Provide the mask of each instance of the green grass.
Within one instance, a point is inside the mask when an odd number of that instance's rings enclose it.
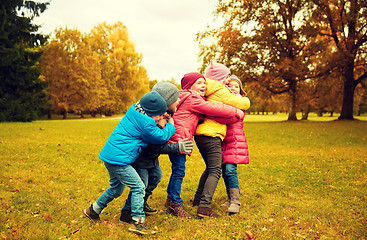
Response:
[[[274,114],[271,113],[267,114],[259,114],[261,115],[253,114],[247,114],[245,118],[245,122],[273,122],[286,121],[288,117],[288,114],[284,113],[280,113]],[[341,114],[333,114],[332,118],[329,114],[324,114],[324,116],[320,117],[315,113],[310,113],[308,117],[308,121],[323,121],[321,122],[328,121],[332,121],[337,120],[340,115]],[[360,116],[354,116],[354,118],[358,120],[367,121],[367,114],[364,114]],[[298,112],[300,113],[297,113],[297,119],[301,120],[302,116],[302,113]]]
[[[285,119],[271,120],[272,116],[259,116],[256,123],[256,115],[247,115],[245,123],[245,129],[250,149],[250,164],[238,166],[238,171],[240,180],[242,205],[240,214],[230,217],[219,206],[226,199],[224,183],[221,178],[211,206],[224,216],[219,219],[179,219],[168,214],[163,205],[165,200],[170,168],[168,157],[163,154],[160,158],[160,163],[164,173],[162,181],[149,201],[151,205],[159,209],[159,214],[147,218],[147,225],[158,228],[158,232],[152,239],[246,239],[245,231],[249,231],[258,239],[367,239],[367,121],[310,121],[284,122]],[[128,225],[119,222],[120,211],[128,192],[127,188],[121,197],[110,203],[101,215],[102,222],[95,225],[83,216],[82,210],[95,201],[108,186],[108,174],[98,156],[99,152],[119,120],[118,119],[90,120],[70,120],[38,121],[31,123],[0,123],[0,150],[2,158],[0,176],[0,239],[129,239],[137,236],[127,231]],[[204,164],[196,147],[192,156],[188,158],[182,191],[185,207],[190,214],[195,215],[197,209],[189,205],[196,189],[199,177],[204,168]]]

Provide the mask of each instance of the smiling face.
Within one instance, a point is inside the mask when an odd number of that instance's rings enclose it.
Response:
[[[189,90],[198,92],[200,95],[201,96],[205,96],[206,86],[206,82],[204,78],[198,78],[195,82],[189,89]]]
[[[228,85],[227,85],[228,87],[231,91],[232,92],[236,94],[240,94],[241,91],[239,83],[236,81],[229,81]]]

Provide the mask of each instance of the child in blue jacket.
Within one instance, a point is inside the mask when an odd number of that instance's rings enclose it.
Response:
[[[145,185],[144,207],[143,209],[146,215],[156,214],[158,210],[148,205],[147,201],[162,179],[163,173],[159,165],[159,156],[162,154],[177,154],[180,152],[185,152],[190,153],[193,148],[193,143],[191,140],[183,139],[176,143],[154,144],[148,144],[148,147],[142,149],[142,151],[136,160],[132,165],[139,175]],[[176,112],[180,94],[178,88],[171,83],[163,81],[156,83],[151,90],[158,92],[165,100],[167,104],[167,118],[162,119],[158,124],[159,127],[163,127],[172,116]],[[132,223],[131,214],[131,194],[130,192],[124,206],[121,212],[120,220],[127,223]]]
[[[131,215],[133,223],[128,230],[140,234],[156,233],[150,230],[144,225],[145,215],[143,210],[145,186],[135,169],[131,165],[139,155],[143,147],[146,147],[150,143],[161,144],[166,143],[175,132],[174,126],[172,122],[167,122],[163,128],[159,128],[157,124],[162,118],[167,109],[167,103],[160,94],[154,91],[151,91],[143,96],[137,103],[132,105],[112,133],[99,155],[99,158],[103,161],[108,171],[110,178],[109,182],[110,186],[90,207],[84,210],[84,214],[92,220],[96,221],[100,220],[99,215],[109,202],[121,195],[126,185],[130,187],[131,195]]]

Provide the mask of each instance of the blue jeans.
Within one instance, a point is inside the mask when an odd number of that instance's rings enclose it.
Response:
[[[222,174],[225,185],[227,189],[234,188],[239,188],[239,182],[237,172],[237,165],[235,164],[227,163],[222,165]]]
[[[109,182],[111,186],[98,198],[96,202],[100,209],[97,209],[97,213],[102,211],[107,205],[110,202],[114,199],[120,197],[125,187],[126,186],[130,187],[131,197],[132,202],[131,205],[131,216],[134,221],[139,221],[144,222],[145,216],[143,209],[144,199],[144,191],[145,187],[140,177],[136,171],[131,165],[123,166],[109,164],[105,162],[105,165],[108,171],[110,178]]]
[[[163,174],[161,169],[159,165],[157,167],[146,169],[137,168],[135,169],[136,171],[139,175],[145,187],[145,192],[144,201],[145,201],[152,195],[152,191],[157,187],[161,180]],[[130,191],[127,199],[123,208],[123,209],[127,210],[131,210],[131,200],[132,192]]]
[[[182,154],[169,154],[169,158],[172,164],[172,168],[171,166],[172,171],[167,189],[167,195],[171,197],[171,201],[175,203],[178,203],[183,201],[181,197],[180,198],[181,188],[182,183],[185,175],[185,171],[186,155]]]

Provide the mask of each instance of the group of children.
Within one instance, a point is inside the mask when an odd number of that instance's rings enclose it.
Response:
[[[167,198],[165,205],[170,213],[178,217],[190,218],[192,216],[184,210],[181,195],[181,187],[185,174],[186,156],[191,154],[193,147],[193,136],[206,166],[201,176],[192,204],[197,207],[197,217],[219,217],[220,215],[212,210],[211,202],[220,177],[222,172],[229,199],[222,206],[228,207],[228,214],[238,213],[240,208],[240,194],[237,171],[237,164],[245,164],[249,162],[247,144],[243,129],[244,110],[250,108],[250,102],[242,88],[242,82],[235,76],[230,74],[229,69],[222,64],[211,61],[210,66],[206,69],[205,78],[201,73],[194,72],[185,74],[181,81],[181,90],[169,82],[159,82],[135,104],[131,106],[114,130],[99,155],[108,171],[110,178],[110,187],[89,207],[84,210],[84,214],[92,220],[96,221],[100,220],[99,215],[109,202],[121,195],[126,185],[131,189],[121,212],[120,220],[131,224],[128,230],[138,234],[151,234],[156,232],[145,226],[145,215],[153,214],[158,211],[147,204],[147,200],[162,179],[162,172],[158,160],[159,154],[168,154],[171,162],[172,170],[167,189]]]

